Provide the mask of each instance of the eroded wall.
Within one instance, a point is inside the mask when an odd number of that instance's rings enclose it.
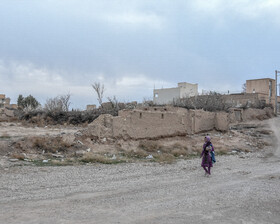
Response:
[[[229,112],[209,112],[201,110],[188,110],[183,108],[165,107],[153,107],[149,108],[129,110],[123,110],[119,112],[119,116],[115,117],[108,115],[100,115],[98,119],[89,124],[88,129],[82,133],[88,136],[94,136],[100,138],[112,138],[135,139],[154,139],[164,137],[180,136],[208,131],[215,129],[221,131],[227,131],[230,123],[234,123],[244,121],[256,119],[264,119],[273,116],[272,109],[266,109],[262,110],[256,109],[251,109],[246,110],[238,109],[234,109]]]

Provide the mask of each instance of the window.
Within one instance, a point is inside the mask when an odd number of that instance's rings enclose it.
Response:
[[[158,98],[158,93],[155,93],[155,98]]]

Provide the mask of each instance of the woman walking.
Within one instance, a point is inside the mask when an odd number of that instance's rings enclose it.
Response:
[[[211,173],[210,171],[212,166],[212,158],[215,163],[214,150],[214,148],[211,142],[211,140],[210,136],[206,136],[204,139],[203,151],[202,152],[200,158],[202,157],[202,161],[201,165],[205,171],[205,176],[207,176],[211,175]],[[213,155],[213,159],[211,155],[211,153]]]

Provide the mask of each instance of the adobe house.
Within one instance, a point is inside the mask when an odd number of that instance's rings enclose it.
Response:
[[[14,110],[17,109],[17,105],[15,104],[10,104],[10,98],[6,98],[5,94],[0,94],[0,118],[13,117],[14,115]]]
[[[190,97],[198,95],[198,84],[193,84],[185,82],[180,82],[179,84],[178,82],[178,87],[172,88],[166,88],[158,89],[154,89],[153,94],[153,103],[158,105],[171,104],[174,100],[179,99]]]
[[[236,124],[242,121],[249,121],[259,119],[266,119],[273,116],[273,112],[272,108],[258,109],[251,108],[247,109],[238,109],[234,108],[227,112],[222,111],[216,112],[212,112],[200,110],[189,110],[184,108],[174,107],[145,107],[131,110],[120,110],[118,116],[113,116],[109,114],[102,114],[87,126],[89,127],[81,131],[82,133],[90,138],[95,139],[96,136],[99,139],[107,138],[124,139],[132,139],[136,140],[147,139],[156,139],[165,137],[184,136],[191,134],[196,134],[215,129],[219,131],[228,131],[231,124]]]
[[[2,109],[2,110],[6,108],[6,107],[10,107],[10,98],[6,98],[5,94],[0,94],[0,109]]]

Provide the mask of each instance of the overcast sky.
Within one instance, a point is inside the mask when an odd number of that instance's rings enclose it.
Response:
[[[4,0],[0,0],[0,93],[4,93],[15,103],[19,94],[32,95],[44,104],[47,98],[70,93],[73,108],[84,109],[87,104],[98,104],[91,84],[95,82],[105,83],[105,98],[116,96],[119,100],[128,102],[135,100],[142,102],[143,98],[152,99],[153,88],[174,87],[180,82],[198,83],[199,89],[223,91],[241,91],[242,84],[248,79],[269,77],[274,78],[274,69],[280,69],[280,0],[141,0]]]

